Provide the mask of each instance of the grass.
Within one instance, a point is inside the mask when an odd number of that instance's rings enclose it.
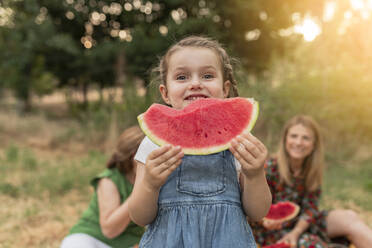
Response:
[[[0,161],[2,165],[1,169],[0,198],[2,205],[0,209],[0,221],[2,231],[0,235],[0,247],[58,247],[61,240],[86,207],[92,192],[89,183],[91,178],[105,167],[106,156],[103,152],[91,151],[78,158],[71,159],[67,158],[40,159],[30,150],[12,145],[4,150],[4,154],[13,154]]]
[[[368,159],[357,163],[350,161],[350,164],[344,165],[335,164],[331,164],[326,172],[325,183],[323,187],[324,193],[328,198],[335,199],[345,203],[345,208],[349,205],[351,206],[354,204],[364,210],[372,212],[371,196],[372,192],[371,182],[372,174],[372,167],[369,165],[372,163],[372,159]]]
[[[85,186],[89,184],[89,181],[99,170],[104,168],[106,159],[106,155],[98,151],[91,151],[78,159],[58,158],[45,160],[37,159],[35,154],[30,149],[20,148],[12,144],[10,147],[5,149],[6,159],[0,161],[2,165],[1,169],[3,172],[1,175],[0,193],[13,197],[24,196],[29,196],[35,198],[39,198],[46,194],[50,195],[51,198],[58,197],[74,189],[78,189],[84,193]]]

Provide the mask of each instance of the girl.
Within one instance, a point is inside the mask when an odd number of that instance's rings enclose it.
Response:
[[[141,129],[137,126],[126,129],[119,138],[116,149],[107,164],[107,169],[105,170],[91,181],[92,186],[96,189],[89,206],[77,224],[71,228],[69,235],[62,241],[61,248],[78,248],[82,247],[93,248],[126,247],[132,247],[138,243],[143,233],[143,228],[136,225],[130,220],[128,209],[128,198],[132,190],[136,175],[136,163],[133,159],[138,147],[144,136]]]
[[[320,196],[324,164],[323,145],[322,140],[317,123],[311,117],[300,115],[294,117],[287,122],[283,130],[278,153],[275,159],[269,159],[266,165],[266,171],[267,179],[273,195],[273,203],[286,200],[295,202],[301,206],[301,211],[299,217],[287,222],[283,223],[275,221],[265,221],[259,225],[253,228],[258,243],[264,245],[279,242],[285,242],[290,244],[294,247],[335,247],[345,247],[343,246],[334,244],[328,246],[322,241],[331,242],[330,238],[334,238],[342,236],[346,237],[358,248],[365,248],[372,247],[372,232],[353,211],[349,210],[318,211],[318,201]]]
[[[232,141],[231,149],[219,153],[203,156],[184,155],[181,148],[168,145],[158,147],[146,137],[141,144],[135,158],[139,163],[137,170],[137,177],[132,195],[129,201],[129,209],[130,215],[134,222],[142,226],[150,224],[140,242],[140,247],[211,247],[215,248],[224,247],[256,247],[251,230],[246,220],[246,216],[251,220],[258,220],[265,216],[270,206],[271,196],[265,177],[263,165],[267,155],[267,149],[261,142],[249,133],[245,133]],[[193,36],[182,40],[170,48],[160,62],[159,71],[162,82],[158,88],[165,103],[177,109],[181,109],[187,106],[191,102],[200,98],[222,98],[237,96],[236,84],[229,58],[223,48],[215,41],[206,38]],[[240,181],[239,185],[236,167],[239,163],[241,167]]]

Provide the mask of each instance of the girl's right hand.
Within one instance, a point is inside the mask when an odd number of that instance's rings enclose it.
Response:
[[[165,183],[169,175],[181,164],[182,158],[184,155],[182,151],[181,147],[177,146],[175,147],[167,144],[151,152],[148,156],[146,161],[144,177],[144,181],[150,188],[150,189],[155,191],[159,190],[161,186]]]
[[[263,219],[262,224],[266,229],[271,230],[278,230],[282,228],[282,226],[283,222],[281,221],[275,220]]]

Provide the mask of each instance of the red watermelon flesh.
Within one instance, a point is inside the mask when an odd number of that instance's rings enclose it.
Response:
[[[250,131],[254,125],[258,115],[258,103],[250,98],[243,98],[237,97],[224,99],[210,98],[196,100],[183,109],[179,110],[160,104],[154,104],[144,113],[138,116],[139,124],[146,135],[155,143],[159,145],[169,144],[181,146],[185,154],[193,154],[198,155],[215,153],[229,148],[231,140],[238,135],[245,131]]]
[[[263,248],[288,248],[292,247],[288,244],[284,243],[277,243],[279,244],[274,244],[261,247]]]
[[[286,221],[296,217],[300,209],[298,205],[294,203],[289,201],[284,201],[286,202],[279,202],[275,204],[272,204],[268,213],[265,217],[267,219],[283,221]]]

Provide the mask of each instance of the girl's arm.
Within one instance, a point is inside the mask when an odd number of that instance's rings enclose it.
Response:
[[[144,226],[152,222],[156,218],[158,207],[158,199],[160,188],[166,181],[169,175],[180,165],[183,153],[180,147],[173,147],[169,145],[165,145],[155,150],[148,155],[145,165],[141,163],[138,163],[135,184],[130,198],[129,199],[129,213],[132,220],[139,225]]]
[[[243,133],[231,142],[231,146],[230,150],[239,162],[241,165],[241,171],[242,189],[241,196],[243,208],[249,220],[254,221],[259,221],[266,215],[270,207],[272,199],[271,198],[271,193],[265,176],[264,167],[264,163],[267,157],[268,153],[266,148],[259,140],[249,133]]]
[[[120,195],[118,190],[116,186],[112,180],[107,178],[102,178],[99,182],[97,189],[97,197],[98,197],[100,225],[102,232],[106,237],[110,239],[116,237],[125,230],[130,222],[129,212],[128,207],[128,200],[126,200],[120,205]]]

